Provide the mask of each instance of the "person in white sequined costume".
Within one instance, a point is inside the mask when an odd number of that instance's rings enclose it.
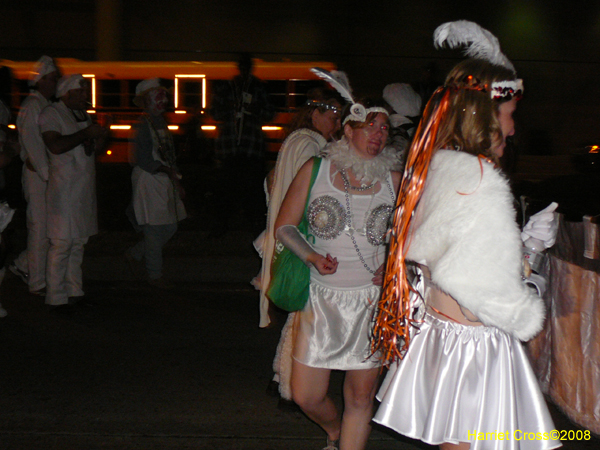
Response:
[[[472,58],[460,63],[451,70],[444,85],[435,92],[428,104],[410,150],[399,201],[403,202],[403,214],[396,216],[393,229],[398,240],[391,243],[390,265],[396,273],[386,275],[386,286],[375,328],[375,342],[390,343],[377,348],[386,350],[393,349],[407,336],[377,334],[396,316],[388,311],[395,311],[401,299],[388,304],[408,283],[407,268],[419,273],[410,285],[421,296],[414,296],[410,310],[414,324],[406,353],[391,365],[377,397],[382,402],[373,420],[407,436],[447,450],[515,450],[552,449],[562,445],[552,438],[553,423],[533,372],[520,342],[529,340],[541,330],[544,319],[544,302],[523,281],[521,239],[508,181],[497,166],[509,137],[515,133],[513,114],[523,90],[522,80],[517,79],[514,67],[498,49],[493,58],[482,58],[480,53],[469,53]],[[436,43],[454,46],[466,35],[466,43],[473,44],[478,34],[497,46],[495,37],[474,23],[462,21],[442,25],[436,32]],[[405,236],[400,230],[410,230]]]
[[[277,162],[272,172],[272,182],[268,190],[268,211],[266,228],[254,242],[255,247],[262,256],[262,265],[260,273],[252,282],[260,289],[260,301],[259,305],[260,317],[259,327],[267,327],[271,322],[269,315],[269,300],[266,295],[270,281],[270,272],[275,243],[273,227],[284,197],[293,179],[301,167],[311,158],[319,155],[340,129],[341,123],[342,98],[335,91],[316,87],[307,93],[307,101],[298,112],[290,125],[289,133],[278,153]],[[285,407],[291,399],[291,390],[290,383],[292,360],[292,328],[294,313],[289,313],[280,338],[273,363],[274,376],[268,390],[276,386],[280,396],[280,406]]]
[[[344,119],[344,138],[327,147],[329,157],[323,160],[310,194],[308,211],[309,232],[315,239],[311,247],[294,231],[302,218],[314,160],[309,160],[300,170],[289,188],[274,227],[277,239],[293,251],[311,267],[310,294],[306,307],[295,315],[292,378],[292,398],[308,416],[327,432],[328,449],[364,449],[369,434],[374,396],[380,368],[378,359],[370,356],[370,333],[374,306],[380,294],[381,274],[385,257],[385,241],[391,212],[401,175],[390,170],[399,163],[396,152],[386,146],[389,124],[387,111],[381,107],[371,107],[367,104],[362,117],[351,114]],[[344,410],[341,415],[327,394],[330,374],[333,369],[346,371],[344,386]],[[296,249],[294,238],[300,238],[301,249]],[[294,237],[287,237],[289,231]]]

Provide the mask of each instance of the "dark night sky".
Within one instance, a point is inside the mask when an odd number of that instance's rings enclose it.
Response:
[[[355,91],[368,95],[379,94],[387,82],[417,82],[425,65],[433,62],[440,69],[439,79],[456,62],[457,52],[435,50],[432,45],[432,33],[436,26],[446,21],[464,19],[476,21],[499,37],[504,51],[513,61],[526,86],[526,99],[519,108],[525,137],[531,142],[547,142],[548,152],[560,153],[590,139],[599,139],[597,106],[600,102],[600,3],[596,0],[550,1],[542,0],[501,0],[494,2],[451,1],[447,0],[380,1],[332,0],[327,1],[273,0],[246,1],[232,0],[205,1],[193,0],[166,1],[152,0],[15,0],[0,2],[4,20],[0,40],[1,58],[32,61],[44,53],[90,60],[96,59],[97,31],[102,40],[116,36],[122,60],[215,60],[232,59],[237,51],[249,51],[266,60],[330,60],[348,73]],[[116,33],[111,33],[105,25],[96,26],[95,10],[111,4],[122,5],[121,21]],[[110,23],[119,23],[118,15]]]

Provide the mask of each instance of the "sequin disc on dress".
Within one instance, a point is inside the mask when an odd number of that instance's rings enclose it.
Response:
[[[366,236],[369,243],[374,246],[378,246],[384,244],[386,235],[390,227],[390,221],[393,208],[390,204],[382,204],[372,209],[367,219],[366,226]]]
[[[340,235],[344,228],[346,221],[346,214],[340,202],[332,196],[324,195],[317,198],[310,203],[307,213],[308,221],[313,234],[323,240],[330,240],[335,238]]]

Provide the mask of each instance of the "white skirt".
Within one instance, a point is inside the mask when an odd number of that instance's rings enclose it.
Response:
[[[381,366],[381,362],[376,356],[370,357],[370,339],[373,322],[373,316],[380,294],[380,287],[372,285],[364,288],[354,289],[335,289],[318,284],[311,279],[309,297],[304,309],[296,313],[294,328],[294,343],[293,358],[303,364],[313,367],[337,370],[355,370],[368,369]]]
[[[440,320],[426,314],[419,333],[414,337],[404,359],[391,367],[377,395],[381,404],[373,420],[411,438],[431,444],[471,442],[471,450],[484,449],[489,450],[549,449],[560,447],[561,443],[549,437],[554,426],[546,404],[521,343],[514,337],[494,327],[476,327]]]

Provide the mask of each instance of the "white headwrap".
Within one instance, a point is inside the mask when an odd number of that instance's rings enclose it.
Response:
[[[413,123],[409,117],[415,117],[420,115],[422,103],[422,99],[409,84],[403,83],[394,83],[386,86],[383,91],[383,98],[394,110],[396,114],[390,115],[390,122],[393,127],[397,127],[407,123]]]
[[[137,84],[136,89],[136,95],[132,102],[137,106],[143,108],[144,106],[143,97],[144,99],[145,94],[154,89],[162,89],[166,91],[167,89],[160,84],[160,78],[149,78],[151,79],[146,79]]]
[[[48,74],[58,70],[57,66],[55,65],[54,61],[51,57],[44,55],[36,62],[30,74],[29,81],[29,86],[32,87],[36,85],[42,77]]]
[[[81,74],[71,74],[73,75],[64,76],[60,79],[57,85],[57,89],[56,96],[59,98],[63,97],[69,90],[81,88],[81,81],[85,80]]]

